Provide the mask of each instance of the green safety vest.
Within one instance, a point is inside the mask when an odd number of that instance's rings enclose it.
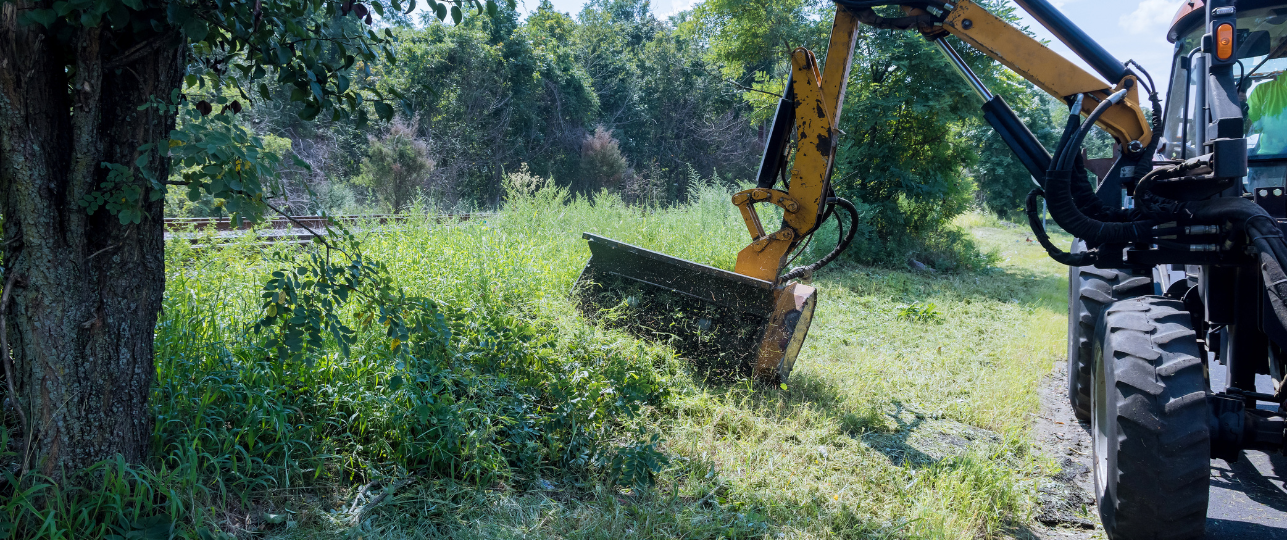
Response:
[[[1253,151],[1261,155],[1267,155],[1287,153],[1287,82],[1280,76],[1273,80],[1257,85],[1247,99],[1248,111],[1247,121],[1249,134],[1260,133],[1259,141]]]

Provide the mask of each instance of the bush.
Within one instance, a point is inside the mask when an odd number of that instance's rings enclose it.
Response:
[[[533,174],[526,163],[522,163],[518,171],[512,172],[505,175],[505,186],[507,198],[527,198],[553,185],[552,177],[546,178]]]
[[[973,147],[958,127],[976,113],[976,103],[963,86],[936,84],[946,64],[932,46],[912,34],[897,33],[868,41],[861,60],[867,67],[861,70],[855,64],[855,77],[848,90],[855,98],[845,110],[841,128],[847,135],[841,139],[833,185],[838,195],[851,199],[863,214],[859,229],[863,242],[850,251],[858,261],[877,263],[900,263],[941,233],[953,218],[969,209],[974,188],[964,170],[974,159]]]
[[[969,137],[977,143],[979,160],[972,170],[973,177],[978,187],[976,197],[989,210],[1004,219],[1014,219],[1022,217],[1027,194],[1035,187],[1030,173],[992,127],[980,119],[972,123],[968,131]],[[1059,137],[1062,126],[1062,119],[1066,117],[1066,106],[1039,90],[1023,84],[1012,83],[1003,88],[1007,102],[1019,117],[1045,147],[1053,150]],[[1062,108],[1063,114],[1056,114]]]
[[[369,144],[366,158],[362,162],[360,175],[353,180],[355,184],[369,188],[381,203],[396,213],[405,209],[419,193],[428,174],[433,171],[435,164],[430,158],[427,144],[415,138],[413,130],[402,121],[393,121],[384,137],[368,137]]]
[[[878,208],[858,200],[852,200],[859,213],[853,242],[844,253],[843,258],[857,263],[899,268],[915,268],[916,262],[938,271],[949,272],[964,272],[983,270],[995,264],[996,256],[983,252],[969,234],[949,223],[938,224],[935,228],[912,234],[883,233],[877,221]],[[840,238],[837,222],[842,222],[846,233],[851,226],[847,212],[837,211],[831,219],[821,225],[814,237],[793,265],[802,265],[820,259],[832,250]]]
[[[583,140],[581,148],[581,177],[577,185],[582,192],[595,193],[604,189],[619,192],[622,186],[623,178],[627,171],[628,165],[619,147],[619,143],[608,130],[600,126]]]

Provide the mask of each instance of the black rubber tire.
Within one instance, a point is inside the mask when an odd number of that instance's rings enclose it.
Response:
[[[1154,293],[1151,277],[1137,276],[1118,270],[1108,270],[1086,266],[1069,268],[1068,362],[1067,368],[1069,401],[1077,420],[1089,423],[1091,415],[1090,380],[1093,363],[1093,351],[1091,339],[1104,308],[1112,302]],[[1071,251],[1075,253],[1085,251],[1085,243],[1080,239],[1074,240]]]
[[[1190,315],[1179,300],[1158,296],[1147,296],[1115,302],[1107,308],[1095,334],[1096,353],[1092,393],[1094,404],[1092,423],[1094,482],[1101,521],[1110,540],[1180,539],[1203,538],[1209,497],[1210,451],[1206,378]]]

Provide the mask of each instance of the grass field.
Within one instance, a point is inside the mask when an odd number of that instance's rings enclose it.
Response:
[[[726,191],[706,187],[688,207],[647,211],[610,200],[570,202],[554,189],[512,198],[505,211],[491,220],[444,224],[428,220],[396,230],[364,229],[366,256],[386,262],[390,275],[409,295],[431,297],[447,332],[433,358],[392,353],[380,327],[364,331],[348,357],[333,348],[300,362],[274,358],[249,328],[261,315],[264,281],[300,252],[247,245],[204,251],[177,242],[168,248],[167,298],[158,336],[156,463],[143,470],[112,466],[123,479],[92,494],[55,494],[67,502],[44,529],[15,502],[2,509],[46,537],[85,538],[85,531],[127,531],[167,522],[178,534],[274,538],[968,538],[1017,536],[1030,522],[1036,484],[1054,465],[1033,453],[1026,426],[1037,407],[1037,383],[1064,354],[1066,269],[1048,260],[1023,228],[972,213],[957,221],[996,262],[982,272],[946,274],[835,264],[815,276],[820,302],[807,345],[784,389],[696,382],[666,346],[589,326],[574,310],[568,291],[589,255],[580,233],[591,232],[727,269],[747,238]],[[120,526],[93,528],[98,516],[111,516]],[[361,306],[346,314],[361,319]]]

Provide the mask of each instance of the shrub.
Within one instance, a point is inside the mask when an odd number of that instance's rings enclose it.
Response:
[[[435,165],[430,158],[427,144],[415,138],[413,130],[400,120],[393,122],[382,137],[368,137],[369,144],[366,158],[362,162],[360,175],[354,179],[354,183],[369,188],[380,202],[395,212],[405,209],[419,193],[428,174],[434,169]]]
[[[508,197],[528,197],[547,188],[552,185],[552,177],[544,178],[531,172],[527,163],[522,163],[518,171],[512,172],[505,175],[505,188]]]
[[[618,142],[610,131],[599,126],[583,140],[581,148],[581,176],[579,189],[584,192],[593,193],[604,189],[619,191],[628,168],[626,160],[622,154]]]

